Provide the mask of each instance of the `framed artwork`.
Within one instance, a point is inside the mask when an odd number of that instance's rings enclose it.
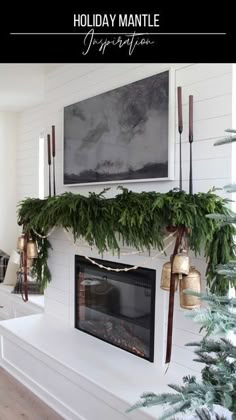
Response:
[[[174,119],[174,98],[171,94],[173,81],[170,69],[157,74],[67,106],[64,109],[64,185],[122,183],[173,179]]]

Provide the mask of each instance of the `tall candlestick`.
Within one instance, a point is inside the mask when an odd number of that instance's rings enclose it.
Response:
[[[55,125],[53,125],[52,128],[52,155],[54,158],[56,153],[55,144]]]
[[[189,141],[191,137],[192,139],[193,137],[193,95],[190,95],[189,98]]]
[[[47,138],[48,154],[48,165],[51,165],[51,151],[50,138],[50,134],[47,134]]]
[[[193,194],[193,184],[192,165],[192,152],[193,134],[193,95],[190,95],[189,98],[189,134],[190,152],[190,164],[189,183],[189,194]]]
[[[177,91],[178,107],[178,127],[179,133],[182,133],[183,129],[183,125],[182,112],[182,89],[179,85],[179,87],[177,87]]]
[[[179,189],[182,190],[182,151],[181,136],[183,129],[182,109],[182,89],[181,87],[177,87],[177,91],[178,109],[178,122],[179,140]]]
[[[47,138],[48,154],[48,159],[49,175],[49,197],[51,197],[51,151],[50,138],[50,134],[47,134]]]
[[[56,152],[55,143],[55,125],[53,125],[52,128],[52,149],[53,165],[53,194],[55,197],[56,193],[56,189],[55,172],[55,156]]]

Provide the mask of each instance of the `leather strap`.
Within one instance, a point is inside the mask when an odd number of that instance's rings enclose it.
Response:
[[[182,226],[178,228],[175,244],[174,250],[172,255],[171,264],[171,280],[170,282],[169,301],[168,318],[167,337],[166,358],[165,363],[169,363],[171,360],[172,344],[173,322],[174,308],[175,286],[175,274],[173,274],[173,264],[174,258],[177,253],[183,237],[185,230],[185,228],[186,227]]]
[[[24,277],[23,285],[21,285],[21,293],[23,301],[28,301],[28,284],[27,265],[27,250],[28,236],[26,233],[25,236],[24,247],[22,255],[23,263],[23,279]]]

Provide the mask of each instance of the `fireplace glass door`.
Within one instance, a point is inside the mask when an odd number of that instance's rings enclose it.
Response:
[[[126,272],[118,272],[108,271],[98,267],[83,257],[75,256],[75,327],[80,330],[118,347],[153,362],[154,344],[155,289],[155,279],[156,271],[151,269],[140,268]],[[95,261],[106,266],[117,268],[130,267],[126,265],[96,259]]]

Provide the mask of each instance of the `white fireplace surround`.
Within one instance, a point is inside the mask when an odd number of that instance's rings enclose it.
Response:
[[[80,331],[74,328],[74,254],[89,256],[93,258],[102,258],[97,252],[82,243],[75,247],[62,229],[56,229],[50,239],[53,247],[50,255],[49,264],[53,279],[45,293],[45,313],[2,322],[0,327],[1,337],[1,361],[3,366],[58,412],[66,419],[94,420],[100,418],[112,420],[133,419],[139,420],[154,419],[163,408],[153,408],[126,413],[127,408],[136,401],[144,391],[162,392],[167,390],[167,383],[179,383],[183,375],[190,374],[199,375],[200,366],[192,361],[193,357],[191,349],[184,347],[184,343],[199,340],[198,326],[184,316],[183,311],[179,308],[177,293],[174,321],[173,348],[172,361],[166,375],[164,363],[168,307],[168,294],[160,289],[160,277],[162,265],[168,257],[154,259],[148,254],[115,257],[106,252],[103,259],[142,266],[142,262],[150,260],[146,267],[156,269],[156,298],[154,364]],[[191,260],[203,273],[205,268],[201,259]]]

